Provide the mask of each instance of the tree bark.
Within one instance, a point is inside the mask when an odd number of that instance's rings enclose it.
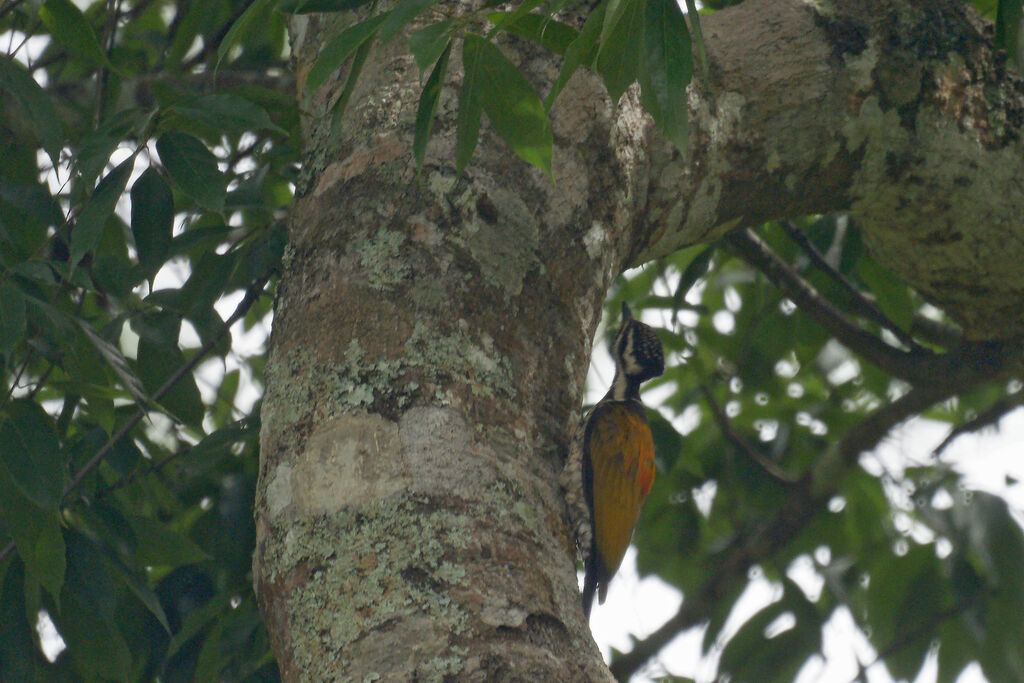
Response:
[[[735,227],[752,227],[772,219],[838,211],[850,213],[876,258],[963,326],[967,339],[1009,339],[1024,331],[1024,154],[1020,135],[1024,119],[1024,85],[1002,51],[992,50],[992,26],[959,0],[915,1],[802,2],[791,0],[750,0],[707,17],[704,23],[712,80],[691,86],[691,150],[684,158],[651,133],[649,182],[642,219],[650,242],[636,260],[636,264],[697,241],[714,240]]]
[[[558,476],[574,415],[578,417],[590,349],[604,293],[636,241],[628,227],[638,208],[627,177],[637,172],[635,159],[617,156],[621,138],[640,139],[639,115],[623,121],[594,76],[577,77],[553,115],[558,148],[553,181],[520,161],[486,128],[471,167],[457,180],[452,163],[459,73],[446,84],[424,170],[418,175],[410,150],[420,86],[417,69],[399,40],[371,54],[336,142],[325,118],[309,118],[305,182],[293,210],[289,250],[278,296],[264,402],[255,581],[281,669],[286,680],[431,680],[450,675],[462,680],[600,680],[609,676],[583,618]],[[325,36],[335,27],[316,16],[293,26],[300,83]],[[530,45],[517,44],[517,55],[537,79],[553,80],[557,65]],[[342,84],[341,79],[310,103],[321,114]]]
[[[614,106],[590,72],[576,75],[552,112],[555,141],[554,181],[516,159],[485,123],[476,156],[461,179],[453,175],[459,72],[454,54],[423,171],[417,174],[410,149],[420,84],[418,71],[401,38],[371,52],[338,133],[332,135],[328,106],[344,85],[344,73],[316,93],[304,92],[304,77],[323,43],[345,25],[322,14],[296,18],[291,27],[300,94],[305,108],[306,155],[276,307],[264,402],[254,581],[285,680],[600,680],[608,677],[581,611],[571,542],[557,481],[571,427],[578,416],[591,342],[605,291],[621,268],[773,218],[846,209],[857,220],[876,256],[958,320],[971,338],[1013,338],[1024,324],[1024,244],[1017,237],[1024,209],[1020,82],[991,50],[989,32],[957,1],[840,3],[750,0],[705,20],[712,80],[691,85],[692,148],[685,157],[670,149],[629,92]],[[543,93],[558,71],[555,60],[532,45],[510,40],[501,46]],[[464,12],[468,4],[444,3],[445,11]]]

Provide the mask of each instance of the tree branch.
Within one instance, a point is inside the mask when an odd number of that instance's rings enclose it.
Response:
[[[785,292],[804,313],[816,321],[845,346],[867,359],[889,374],[915,384],[928,385],[963,386],[981,378],[992,377],[1002,366],[1017,345],[1011,343],[991,342],[963,343],[955,352],[939,355],[927,350],[906,351],[890,346],[852,322],[833,304],[822,296],[788,264],[775,254],[768,245],[750,230],[738,230],[726,240],[743,259],[763,273],[768,279]]]
[[[923,350],[910,335],[887,317],[874,302],[870,299],[847,278],[829,263],[825,257],[810,240],[792,221],[787,219],[779,222],[787,234],[805,253],[816,268],[834,280],[848,294],[855,305],[864,316],[888,330],[906,346],[913,351],[919,351]]]
[[[938,456],[958,437],[963,434],[973,432],[998,423],[1001,418],[1024,403],[1024,395],[1020,391],[1016,394],[1001,398],[993,403],[989,408],[979,414],[975,418],[953,428],[947,436],[933,451],[933,455]]]
[[[827,12],[800,0],[748,0],[701,18],[715,88],[692,87],[689,111],[691,146],[685,153],[676,151],[651,125],[649,165],[635,190],[645,201],[638,211],[642,248],[630,265],[664,256],[682,247],[717,240],[732,230],[793,216],[843,211],[854,218],[876,258],[964,328],[967,339],[1007,339],[1024,329],[1024,241],[1014,238],[1024,207],[1020,178],[1024,177],[1024,81],[1016,70],[1006,67],[984,21],[966,4],[949,0],[928,3],[928,11],[908,0],[845,3]],[[934,26],[943,25],[942,45],[924,54],[901,36],[934,34]],[[953,54],[965,61],[956,90],[948,89],[948,59]],[[904,85],[910,67],[919,76],[911,92]],[[893,92],[907,93],[897,106],[890,97]],[[873,51],[871,45],[889,45],[892,49]]]
[[[735,430],[711,392],[704,383],[700,383],[699,389],[709,406],[716,423],[728,442],[732,444],[734,448],[753,462],[769,476],[783,484],[789,486],[799,481],[799,477],[792,475],[764,456],[754,447],[749,444],[744,437]]]

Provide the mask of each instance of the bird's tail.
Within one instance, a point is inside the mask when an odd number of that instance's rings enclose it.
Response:
[[[586,571],[582,596],[583,600],[583,609],[586,618],[589,619],[592,606],[598,585],[596,553],[592,550],[586,562]]]

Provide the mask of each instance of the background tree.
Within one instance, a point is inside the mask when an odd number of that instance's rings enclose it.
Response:
[[[971,490],[942,459],[894,473],[860,461],[895,425],[918,413],[951,422],[955,434],[992,423],[1017,406],[1024,272],[1020,259],[1022,86],[1002,47],[1015,54],[1019,2],[975,3],[994,25],[961,0],[821,3],[751,0],[691,23],[663,2],[481,4],[411,0],[381,6],[355,0],[92,4],[5,2],[0,9],[8,56],[1,61],[0,344],[7,390],[0,405],[0,510],[6,540],[0,552],[0,676],[53,679],[443,678],[594,680],[607,676],[581,614],[558,480],[603,299],[613,312],[622,299],[664,321],[663,340],[675,361],[658,384],[658,477],[636,537],[641,573],[654,573],[684,591],[679,613],[610,667],[624,679],[683,629],[706,624],[705,649],[721,649],[720,672],[739,680],[789,680],[821,646],[821,624],[846,606],[895,677],[913,676],[931,651],[945,681],[976,660],[991,680],[1021,679],[1022,532],[1003,499]],[[779,598],[726,639],[720,630],[755,567],[777,585]],[[266,325],[279,270],[273,349],[265,373],[262,349],[237,350],[246,330]],[[825,586],[816,596],[790,578],[795,561],[810,557]],[[44,657],[39,633],[52,621],[66,648]],[[243,377],[268,387],[261,406],[238,394]],[[626,266],[646,264],[632,279],[617,277]],[[789,629],[767,628],[790,614]]]

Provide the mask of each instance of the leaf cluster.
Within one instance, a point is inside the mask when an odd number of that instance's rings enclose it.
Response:
[[[734,240],[688,248],[620,279],[606,306],[609,320],[624,299],[659,330],[670,362],[664,376],[648,383],[647,402],[656,445],[658,473],[635,536],[640,574],[653,574],[682,590],[685,599],[678,615],[627,654],[613,658],[612,672],[624,679],[682,630],[704,624],[704,655],[717,658],[720,675],[739,681],[789,681],[815,656],[823,657],[822,628],[838,612],[848,612],[878,655],[863,668],[882,662],[896,679],[914,679],[929,654],[936,655],[940,681],[954,681],[968,663],[978,662],[990,680],[1015,680],[1024,675],[1018,655],[1022,623],[1006,615],[1024,605],[1024,580],[1011,569],[1024,555],[1024,532],[1003,498],[969,488],[962,474],[936,452],[922,460],[906,461],[868,454],[878,442],[847,449],[866,425],[881,425],[879,439],[908,415],[891,415],[894,406],[921,389],[876,368],[857,346],[830,333],[757,268],[746,262]],[[920,333],[914,319],[942,316],[870,257],[846,216],[822,216],[761,228],[759,236],[794,276],[809,284],[859,329],[908,354],[916,348],[941,355],[941,344]],[[932,396],[948,398],[923,414],[969,432],[1018,406],[1021,382],[1003,377],[936,391]],[[722,630],[750,583],[768,580],[776,597],[736,629]],[[810,566],[818,586],[804,580]]]
[[[379,13],[371,0],[289,0],[278,6],[293,12],[339,12],[370,6],[367,16],[327,42],[308,73],[306,91],[315,92],[348,63],[349,67],[341,92],[330,110],[336,125],[343,113],[356,79],[374,42],[386,44],[408,28],[408,47],[425,79],[417,110],[413,150],[416,161],[422,167],[453,48],[460,47],[463,74],[458,96],[456,168],[461,175],[476,149],[483,113],[499,137],[522,159],[550,174],[554,142],[548,112],[578,67],[591,67],[602,77],[613,101],[617,101],[631,84],[639,82],[644,105],[674,144],[685,150],[687,143],[686,90],[693,68],[689,27],[677,3],[664,0],[606,0],[596,5],[579,28],[562,19],[567,0],[526,0],[509,11],[494,11],[499,2],[486,2],[479,11],[452,18],[440,0],[402,0]],[[496,42],[502,33],[535,42],[563,59],[560,73],[543,99]],[[423,15],[430,19],[413,22]]]
[[[0,360],[4,380],[0,402],[0,668],[2,680],[226,680],[277,677],[251,589],[250,560],[254,539],[251,510],[258,459],[258,403],[238,387],[262,377],[260,350],[231,350],[240,338],[264,329],[285,240],[283,211],[291,201],[297,174],[298,114],[286,74],[284,17],[269,4],[226,0],[170,5],[150,0],[98,2],[82,7],[66,0],[7,2],[0,5],[0,33],[8,50],[0,59]],[[40,625],[52,624],[55,634],[40,636]]]

